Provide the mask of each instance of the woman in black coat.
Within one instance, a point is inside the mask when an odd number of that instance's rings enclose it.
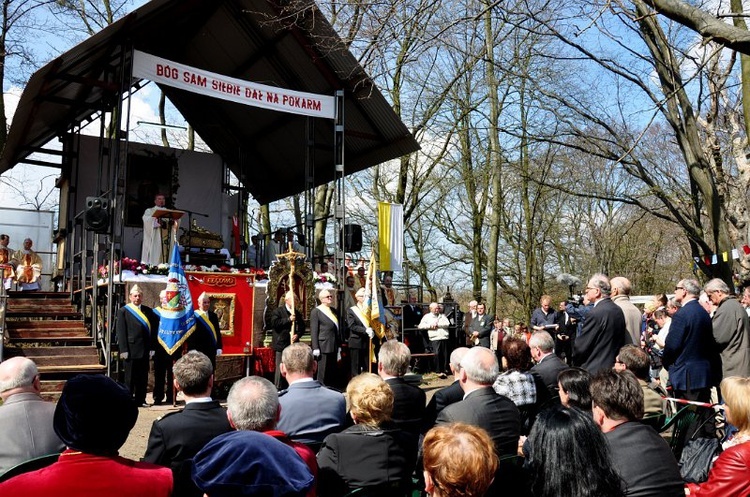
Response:
[[[412,460],[406,455],[407,440],[402,432],[389,422],[393,408],[393,394],[389,386],[377,374],[363,373],[349,381],[346,392],[348,406],[354,425],[340,433],[330,435],[325,439],[317,457],[318,467],[318,494],[329,497],[341,496],[357,488],[364,487],[368,489],[368,495],[382,495],[392,497],[403,494],[410,483],[411,468],[407,467],[407,460]]]

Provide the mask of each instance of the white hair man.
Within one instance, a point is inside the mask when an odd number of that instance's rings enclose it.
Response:
[[[424,433],[434,426],[438,414],[446,407],[463,399],[464,394],[459,381],[460,363],[464,356],[469,351],[469,347],[459,347],[454,349],[450,356],[450,367],[454,380],[450,385],[439,390],[434,393],[426,408],[422,432]]]
[[[258,376],[249,376],[237,381],[231,388],[227,398],[227,415],[230,423],[235,429],[260,432],[268,435],[292,447],[307,465],[313,475],[317,477],[317,464],[315,454],[310,448],[301,443],[292,441],[286,434],[276,428],[281,412],[276,388],[270,381]]]
[[[0,363],[0,397],[4,401],[0,408],[0,474],[20,463],[36,457],[63,451],[66,447],[53,430],[54,403],[44,401],[40,395],[41,387],[38,371],[34,362],[24,357],[14,357]]]
[[[446,378],[448,369],[448,342],[449,334],[448,330],[450,323],[447,317],[440,312],[440,307],[438,303],[432,302],[429,306],[429,312],[423,316],[418,326],[419,329],[427,331],[431,346],[434,354],[434,370],[440,374],[441,378]]]
[[[625,277],[619,276],[611,279],[611,300],[622,309],[625,319],[627,329],[631,337],[633,344],[640,344],[641,338],[641,332],[642,316],[639,310],[630,300],[630,296],[632,289],[631,282]]]
[[[558,384],[557,377],[560,372],[569,368],[554,352],[554,341],[547,331],[538,331],[533,333],[529,340],[529,346],[532,358],[536,364],[530,370],[532,374],[536,374],[542,381],[552,396],[558,396]]]
[[[707,403],[711,401],[711,388],[719,384],[721,372],[721,361],[713,335],[711,318],[698,302],[698,297],[701,292],[700,284],[695,279],[684,279],[679,281],[675,288],[675,299],[682,304],[681,310],[673,316],[668,336],[666,338],[662,358],[663,367],[667,368],[675,397]],[[704,413],[708,417],[708,411],[714,412],[710,408]]]
[[[574,365],[579,366],[594,374],[600,371],[613,369],[615,358],[621,347],[632,342],[632,338],[628,332],[624,315],[622,309],[610,299],[611,288],[609,279],[604,274],[594,274],[587,283],[585,297],[588,301],[593,303],[593,307],[586,316],[579,335],[575,340],[573,353]]]
[[[438,414],[436,422],[437,425],[460,422],[484,428],[493,440],[496,453],[500,456],[516,454],[518,442],[521,432],[520,412],[510,399],[496,393],[492,386],[499,373],[499,366],[496,356],[490,349],[480,346],[471,348],[460,361],[459,383],[464,393],[463,400],[447,406]]]
[[[711,279],[705,286],[704,290],[715,307],[714,313],[712,318],[713,334],[721,355],[723,377],[735,376],[746,377],[750,376],[750,320],[742,306],[731,292],[727,284],[720,278]]]

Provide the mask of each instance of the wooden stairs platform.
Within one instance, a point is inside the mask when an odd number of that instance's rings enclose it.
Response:
[[[78,374],[91,373],[102,374],[106,372],[106,367],[101,363],[100,354],[89,331],[85,325],[81,315],[70,301],[69,294],[50,292],[9,292],[6,308],[6,330],[7,334],[3,359],[18,356],[27,357],[35,362],[40,372],[43,397],[53,400],[58,398],[67,379]]]

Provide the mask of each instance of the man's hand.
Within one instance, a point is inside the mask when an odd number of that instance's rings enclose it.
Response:
[[[123,360],[127,360],[129,356],[129,353],[127,352],[121,352],[120,354],[120,358]]]
[[[292,335],[291,340],[293,342],[297,342],[299,340],[299,336],[297,334],[293,334],[295,335]]]
[[[290,322],[294,322],[296,318],[296,314],[295,313],[291,313],[289,317]]]
[[[319,349],[315,349],[314,351],[313,349],[313,356],[317,358],[318,357],[320,356],[320,351]]]
[[[374,335],[374,330],[370,327],[369,327],[365,329],[367,336],[371,339],[373,339]]]
[[[149,351],[149,359],[152,359],[154,357],[155,353],[155,352],[156,351],[153,350]]]
[[[222,355],[222,349],[217,349],[216,351],[216,355],[218,356]]]

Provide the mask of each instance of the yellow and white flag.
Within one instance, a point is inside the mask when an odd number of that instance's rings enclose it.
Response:
[[[380,271],[401,271],[403,263],[403,206],[400,204],[396,204],[384,202],[379,202],[378,205]]]

